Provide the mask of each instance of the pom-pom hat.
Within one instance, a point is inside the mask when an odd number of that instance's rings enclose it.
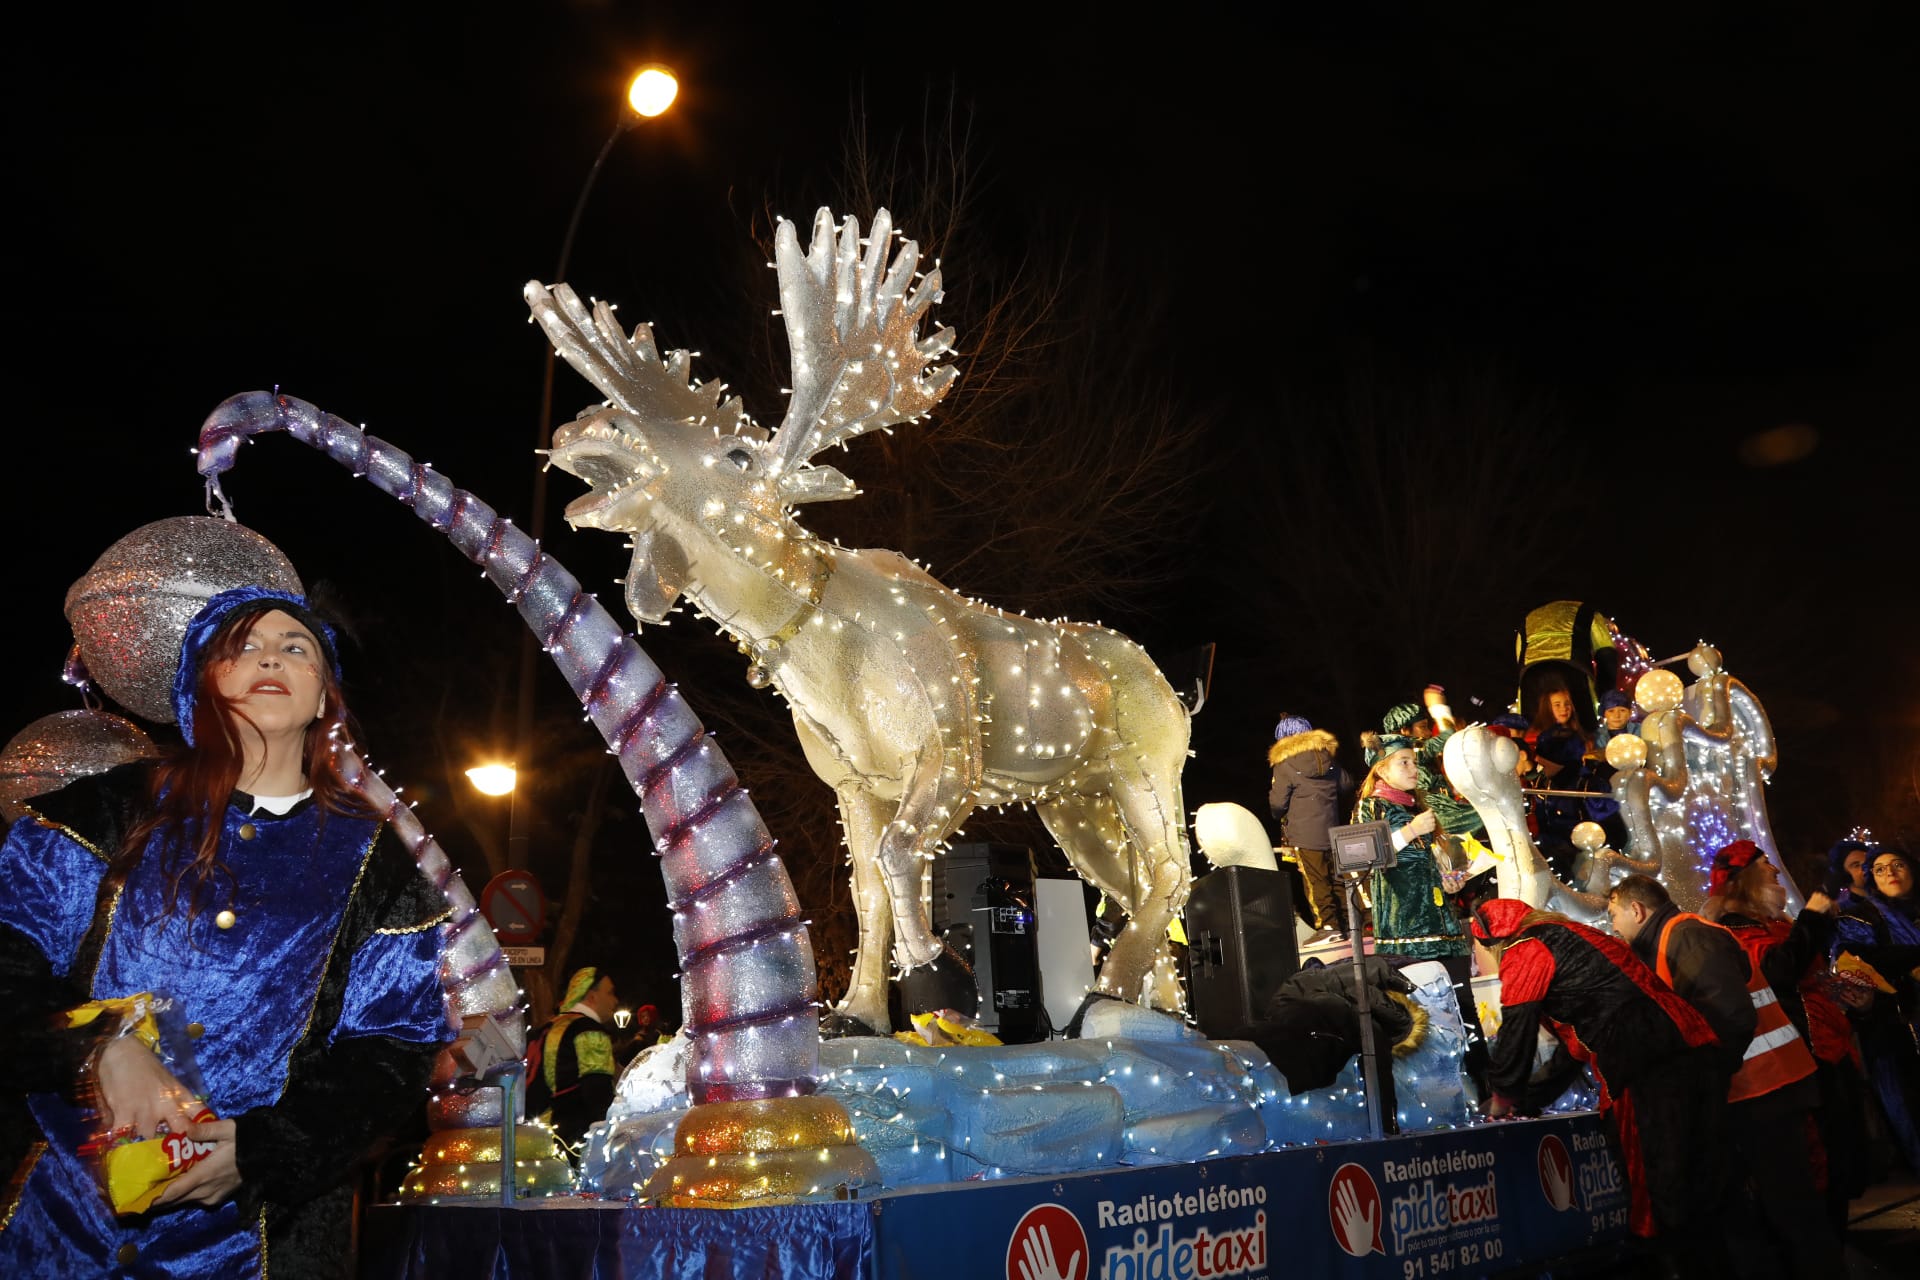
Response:
[[[194,746],[193,720],[196,685],[210,645],[217,632],[236,611],[262,605],[262,612],[278,609],[306,624],[313,634],[336,681],[340,679],[336,637],[332,628],[322,621],[303,597],[286,592],[256,587],[241,587],[217,593],[190,619],[182,640],[181,655],[173,683],[172,700],[178,724],[188,746]]]
[[[1291,713],[1282,716],[1275,728],[1274,736],[1276,741],[1303,733],[1312,732],[1313,726],[1305,717]]]

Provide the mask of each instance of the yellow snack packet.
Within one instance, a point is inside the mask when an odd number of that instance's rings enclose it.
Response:
[[[79,1093],[93,1130],[77,1149],[91,1164],[115,1214],[128,1215],[147,1212],[170,1181],[213,1150],[213,1144],[195,1142],[184,1135],[163,1131],[145,1138],[130,1124],[109,1131],[97,1083],[98,1049],[83,1067]],[[92,1028],[101,1035],[101,1046],[131,1036],[151,1051],[196,1105],[184,1099],[180,1114],[197,1105],[190,1122],[201,1123],[218,1118],[205,1104],[200,1075],[180,1023],[180,1012],[174,1000],[150,993],[94,1000],[64,1012],[68,1028]]]
[[[109,1149],[103,1159],[107,1192],[116,1215],[141,1214],[148,1210],[170,1181],[182,1171],[211,1152],[212,1144],[194,1142],[180,1134],[126,1143]],[[198,1120],[213,1119],[212,1112],[206,1112]]]
[[[65,1012],[68,1028],[77,1028],[93,1024],[105,1015],[129,1025],[128,1034],[133,1034],[150,1049],[158,1052],[160,1048],[160,1034],[154,1008],[154,998],[151,993],[141,993],[133,996],[90,1001]]]
[[[1859,987],[1877,990],[1886,994],[1895,994],[1895,989],[1872,965],[1850,952],[1842,952],[1832,965],[1834,975],[1840,980]]]

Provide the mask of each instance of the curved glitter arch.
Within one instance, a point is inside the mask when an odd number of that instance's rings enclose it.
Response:
[[[249,438],[279,430],[322,452],[395,498],[451,541],[516,608],[570,684],[640,799],[672,906],[689,1038],[688,1095],[699,1105],[813,1093],[818,1066],[817,976],[808,931],[772,837],[724,756],[674,686],[577,579],[487,504],[385,441],[294,397],[255,391],[229,398],[208,417],[200,432],[197,466],[222,514],[233,517],[219,481]]]

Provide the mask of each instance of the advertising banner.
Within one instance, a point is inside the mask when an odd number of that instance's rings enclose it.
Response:
[[[1507,1271],[1625,1238],[1629,1197],[1597,1116],[1579,1114],[1368,1142],[1300,1148],[1226,1160],[1109,1173],[983,1183],[969,1188],[889,1195],[874,1201],[876,1274],[885,1280],[958,1276],[1036,1280],[1204,1280],[1304,1275],[1419,1280]]]

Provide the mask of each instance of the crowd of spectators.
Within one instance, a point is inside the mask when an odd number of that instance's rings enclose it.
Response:
[[[1841,1275],[1848,1206],[1870,1183],[1897,1171],[1920,1172],[1920,906],[1911,854],[1858,833],[1832,847],[1829,878],[1792,914],[1779,862],[1742,839],[1717,851],[1700,912],[1682,912],[1657,878],[1632,874],[1610,886],[1607,929],[1497,895],[1492,875],[1469,875],[1485,834],[1477,814],[1448,786],[1439,761],[1454,724],[1437,687],[1425,702],[1397,705],[1360,738],[1368,770],[1358,785],[1336,759],[1337,739],[1294,713],[1282,719],[1272,750],[1271,808],[1283,857],[1301,867],[1310,944],[1348,941],[1342,883],[1328,872],[1328,828],[1343,821],[1387,823],[1396,864],[1350,885],[1377,953],[1391,960],[1438,960],[1453,974],[1475,1048],[1465,1066],[1488,1117],[1539,1112],[1583,1076],[1592,1077],[1632,1194],[1634,1224],[1677,1275]],[[1616,849],[1626,845],[1604,746],[1635,729],[1631,699],[1609,690],[1582,714],[1571,691],[1546,689],[1530,717],[1504,715],[1488,727],[1515,740],[1532,837],[1562,881],[1576,879],[1575,825],[1598,822]],[[1473,972],[1500,977],[1501,1020],[1491,1046],[1480,1045],[1470,986]],[[1543,1028],[1558,1035],[1558,1048],[1542,1063],[1537,1042]]]

